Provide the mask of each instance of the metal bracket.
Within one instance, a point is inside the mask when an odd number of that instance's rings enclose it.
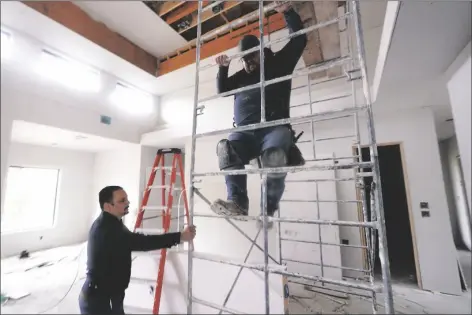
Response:
[[[347,80],[348,82],[357,80],[362,79],[361,69],[357,68],[359,69],[356,69],[345,71],[345,76],[346,74]]]
[[[202,115],[204,114],[203,110],[205,109],[205,105],[200,105],[202,106],[198,106],[196,110],[196,114],[197,116]]]

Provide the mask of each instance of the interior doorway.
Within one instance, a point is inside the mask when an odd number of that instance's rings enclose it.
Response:
[[[421,288],[418,265],[415,255],[415,247],[406,186],[405,175],[402,159],[402,152],[400,144],[390,144],[388,145],[379,145],[378,149],[381,179],[387,236],[388,249],[392,281],[417,285]],[[366,177],[364,190],[366,198],[367,212],[370,219],[371,208],[370,197],[372,177]],[[375,257],[375,273],[376,277],[380,277],[381,272],[378,241],[376,241]],[[370,161],[370,153],[368,147],[361,148],[363,161]],[[367,267],[367,256],[365,253],[364,258],[365,267]],[[361,240],[365,246],[365,239],[361,232]],[[362,209],[359,209],[359,214],[362,215]],[[370,168],[363,171],[369,172]]]

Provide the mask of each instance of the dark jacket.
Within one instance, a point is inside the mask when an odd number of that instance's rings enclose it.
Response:
[[[304,34],[292,38],[280,51],[274,53],[269,49],[265,47],[265,81],[292,74],[297,63],[302,55],[307,43],[307,36]],[[269,121],[290,117],[290,108],[291,80],[287,80],[267,87],[266,86],[265,93],[266,121]],[[234,122],[239,126],[260,122],[260,110],[261,105],[260,88],[250,90],[238,93],[234,95]],[[222,93],[250,85],[260,83],[260,70],[258,69],[249,74],[243,69],[228,78],[228,67],[220,67],[217,78],[217,85],[218,93]],[[298,14],[292,8],[283,14],[284,16],[290,33],[298,31],[303,28],[303,24]]]
[[[95,284],[100,291],[106,294],[122,293],[128,287],[131,273],[131,251],[144,251],[155,250],[163,248],[169,248],[180,243],[180,232],[176,233],[169,233],[161,235],[146,235],[130,232],[120,219],[108,213],[103,211],[93,224],[89,233],[88,247],[87,274],[88,280]]]

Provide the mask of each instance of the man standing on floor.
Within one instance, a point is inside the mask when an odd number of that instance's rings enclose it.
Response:
[[[253,159],[261,156],[262,168],[304,165],[305,162],[294,142],[294,134],[289,124],[249,131],[237,132],[230,134],[229,138],[221,140],[217,146],[217,152],[220,170],[240,170]],[[223,55],[216,58],[216,62],[219,66],[217,81],[218,94],[251,85],[260,83],[260,52],[256,51],[246,55],[242,59],[244,68],[228,78],[228,71],[230,62],[228,56]],[[292,38],[281,50],[275,53],[268,48],[264,48],[264,69],[266,81],[276,78],[292,74],[307,44],[307,36],[303,34]],[[221,215],[247,215],[249,203],[247,192],[247,175],[230,175],[225,178],[227,189],[227,201],[218,199],[212,204],[212,210]],[[291,79],[267,86],[265,90],[265,102],[266,122],[290,117]],[[234,122],[236,126],[241,126],[259,123],[261,119],[261,92],[260,87],[234,94]],[[272,217],[279,208],[279,203],[285,188],[285,180],[286,174],[274,173],[268,174],[267,185],[267,214]],[[298,31],[304,27],[300,17],[290,5],[286,3],[276,8],[278,12],[283,14],[290,33]],[[239,51],[245,51],[260,45],[258,37],[251,35],[245,35],[239,43]]]
[[[128,214],[129,203],[126,192],[120,186],[107,186],[99,192],[99,202],[102,212],[90,228],[88,243],[87,277],[79,297],[79,303],[81,314],[124,314],[123,303],[125,292],[129,284],[131,273],[131,252],[156,250],[164,248],[170,248],[182,242],[189,242],[193,240],[196,234],[195,226],[187,227],[181,232],[171,233],[160,235],[146,235],[130,232],[122,222],[122,217]]]

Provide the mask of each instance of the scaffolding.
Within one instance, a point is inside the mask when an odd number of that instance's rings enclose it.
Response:
[[[244,262],[236,262],[214,258],[194,252],[193,243],[188,249],[188,263],[187,314],[193,314],[193,303],[201,304],[224,312],[236,314],[242,313],[225,307],[243,268],[262,271],[264,275],[265,314],[270,314],[269,286],[269,273],[324,284],[328,284],[370,292],[374,314],[378,312],[377,293],[383,293],[385,312],[389,314],[394,313],[381,184],[371,100],[366,67],[364,41],[360,13],[359,0],[346,1],[347,12],[343,16],[308,27],[280,39],[264,41],[264,15],[278,5],[274,2],[264,7],[263,1],[259,1],[259,10],[202,36],[202,13],[222,1],[217,1],[205,7],[202,0],[198,0],[195,89],[194,98],[189,196],[190,210],[189,224],[193,224],[193,217],[221,218],[227,221],[252,243]],[[254,130],[284,124],[310,124],[311,140],[307,141],[312,143],[313,159],[308,160],[304,166],[234,170],[204,173],[195,173],[195,162],[196,140],[203,137],[232,132]],[[256,51],[260,52],[260,82],[252,85],[209,97],[199,99],[199,83],[200,71],[216,65],[200,67],[200,53],[202,44],[213,37],[254,18],[259,18],[260,45],[252,49],[232,55],[229,59],[235,59]],[[264,77],[264,48],[294,37],[340,22],[345,20],[348,40],[348,55],[296,70],[290,75],[266,81]],[[262,185],[262,203],[260,216],[223,216],[194,213],[195,194],[210,206],[210,202],[194,185],[195,179],[208,176],[239,175],[242,174],[260,174]],[[288,173],[327,170],[353,170],[354,176],[347,178],[290,180],[285,182],[315,182],[315,200],[303,200],[316,203],[317,219],[310,220],[306,219],[282,217],[279,210],[276,217],[267,217],[267,175],[273,173]],[[256,88],[260,88],[261,98],[261,123],[197,134],[197,119],[204,107],[201,103]],[[192,283],[193,259],[201,259],[240,267],[238,274],[222,306],[193,297]],[[265,86],[303,76],[307,76],[309,102],[291,107],[309,106],[310,114],[297,117],[269,121],[265,120]],[[349,181],[354,182],[360,193],[361,200],[348,201],[336,200],[323,202],[353,202],[362,204],[362,221],[324,220],[320,218],[320,205],[318,184],[323,181]],[[306,242],[320,245],[320,264],[321,276],[304,275],[269,266],[269,260],[281,266],[288,261],[304,263],[282,256],[282,241]],[[352,98],[353,106],[345,108],[313,113],[312,105],[317,102],[335,99],[312,101],[311,89],[315,84],[342,79],[351,84],[351,93],[337,98]],[[323,245],[357,248],[364,250],[367,257],[368,270],[328,265],[323,262]],[[316,159],[316,142],[354,136],[358,154],[348,157],[332,157],[333,164],[317,165],[316,162],[330,160],[325,158]],[[321,238],[321,225],[345,227],[357,227],[361,230],[365,245],[350,245],[323,242]],[[348,117],[354,118],[355,135],[316,139],[314,125],[317,122]],[[310,224],[318,226],[319,242],[282,238],[280,234],[280,224],[285,223]],[[367,275],[368,283],[326,278],[324,274],[324,268],[337,268],[362,272]],[[359,121],[359,114],[366,115],[370,160],[364,161],[362,157]],[[270,221],[278,224],[279,255],[277,259],[270,255],[268,241],[268,227]],[[262,220],[262,225],[254,240],[235,224],[236,220]],[[343,66],[344,75],[311,83],[310,74],[326,70],[338,66]],[[382,281],[379,285],[374,282],[374,268],[376,241],[378,241]],[[259,265],[246,263],[250,254],[254,247],[264,252],[264,263]],[[364,192],[364,179],[369,176],[373,179],[370,189],[370,218],[367,209],[367,197]],[[356,98],[356,81],[362,81],[365,105],[359,105]],[[262,230],[264,240],[262,248],[256,241]],[[359,294],[342,290],[330,289],[355,295]],[[291,281],[295,283],[306,284],[307,282]],[[302,200],[284,200],[295,202]],[[351,38],[354,33],[355,41]]]

